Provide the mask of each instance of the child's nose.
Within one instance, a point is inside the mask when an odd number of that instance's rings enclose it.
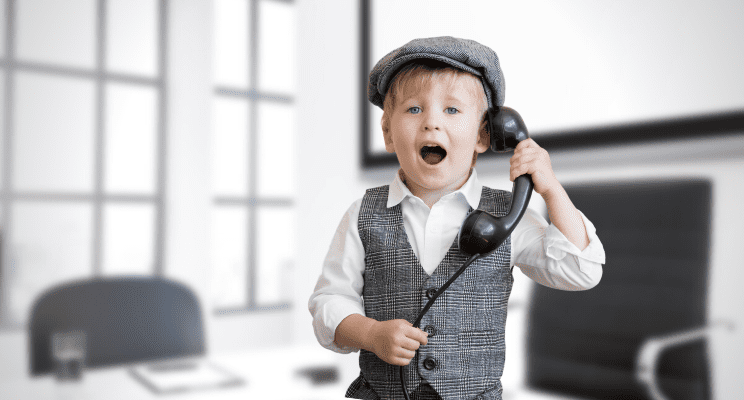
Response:
[[[440,116],[436,113],[426,111],[423,126],[424,130],[439,130],[441,125]]]

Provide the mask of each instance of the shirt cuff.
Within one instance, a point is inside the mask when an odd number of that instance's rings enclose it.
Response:
[[[561,260],[568,254],[574,255],[578,262],[579,268],[583,273],[586,268],[582,268],[582,264],[589,262],[599,264],[605,264],[605,253],[601,242],[596,234],[596,229],[593,224],[589,221],[581,211],[579,211],[585,227],[590,243],[584,250],[580,250],[576,245],[570,242],[560,230],[551,223],[546,230],[546,247],[545,252],[547,256],[557,260]]]
[[[318,341],[323,347],[338,353],[346,354],[359,351],[361,349],[351,346],[337,346],[335,342],[335,332],[339,324],[348,316],[354,314],[358,314],[365,316],[364,308],[360,308],[358,304],[349,302],[336,300],[325,304],[321,313],[316,314],[313,323],[315,334]]]

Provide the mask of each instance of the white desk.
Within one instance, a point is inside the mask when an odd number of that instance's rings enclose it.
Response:
[[[317,346],[271,349],[240,353],[207,356],[208,360],[244,378],[247,384],[237,387],[208,389],[169,394],[155,394],[129,374],[129,367],[115,367],[86,370],[82,383],[75,392],[60,386],[52,376],[34,378],[27,376],[22,379],[0,379],[0,400],[66,400],[72,396],[77,400],[147,400],[151,399],[202,400],[254,399],[267,400],[343,400],[347,387],[359,374],[357,354],[339,355]],[[311,366],[337,366],[340,380],[332,384],[314,385],[309,380],[297,374],[298,370]],[[569,400],[568,398],[549,396],[526,391],[516,383],[505,382],[504,400]]]
[[[271,349],[231,354],[207,356],[207,360],[241,377],[247,382],[243,386],[209,389],[169,394],[158,394],[154,393],[131,375],[128,367],[119,366],[86,370],[81,384],[75,397],[83,396],[83,400],[176,399],[180,400],[213,399],[217,400],[228,399],[342,399],[351,377],[358,375],[358,369],[352,373],[349,368],[343,368],[341,364],[347,362],[331,352],[320,348],[316,350],[308,347],[295,350],[289,348]],[[7,380],[0,379],[0,400],[62,400],[70,391],[66,386],[59,385],[53,376],[47,376],[35,378],[27,376],[23,379]],[[298,375],[296,371],[305,366],[338,366],[340,374],[340,380],[333,384],[313,386],[309,380]]]

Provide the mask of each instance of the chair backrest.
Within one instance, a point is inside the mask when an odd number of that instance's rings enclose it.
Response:
[[[634,380],[635,356],[643,340],[649,337],[706,325],[706,304],[711,212],[711,183],[703,180],[663,181],[600,183],[565,187],[572,201],[595,225],[607,255],[602,280],[595,288],[580,292],[566,292],[535,285],[528,320],[527,355],[527,385],[533,388],[599,399],[647,399],[646,391]],[[672,349],[661,357],[658,373],[660,384],[665,394],[674,399],[710,399],[709,372],[705,342],[700,342]]]
[[[151,360],[205,354],[203,327],[200,308],[194,293],[184,286],[161,278],[134,277],[130,278],[96,279],[71,283],[48,290],[37,299],[33,308],[29,325],[30,365],[32,375],[38,375],[52,372],[51,339],[53,333],[80,330],[85,332],[87,344],[86,367],[94,367]]]

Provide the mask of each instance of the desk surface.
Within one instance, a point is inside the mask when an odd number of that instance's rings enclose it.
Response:
[[[178,393],[157,395],[131,376],[128,367],[111,367],[85,371],[82,383],[77,386],[61,385],[51,376],[8,380],[0,377],[0,400],[65,400],[69,399],[82,400],[130,400],[134,399],[221,400],[236,399],[285,400],[342,400],[350,382],[358,376],[359,372],[356,355],[339,355],[316,346],[258,350],[239,353],[208,356],[208,360],[244,378],[247,384],[237,387],[204,389]],[[304,367],[336,366],[339,372],[339,380],[333,384],[313,385],[309,379],[297,373]],[[527,391],[504,382],[507,389],[504,394],[504,400],[567,400],[562,398]]]
[[[28,376],[20,380],[16,379],[11,381],[0,379],[0,400],[10,399],[56,400],[71,397],[82,400],[107,399],[105,400],[162,399],[172,398],[182,400],[211,399],[221,400],[234,399],[342,399],[347,385],[351,378],[358,374],[358,369],[353,373],[346,360],[324,349],[314,349],[308,346],[294,349],[286,348],[248,351],[240,353],[206,356],[207,360],[241,377],[246,381],[245,385],[234,387],[201,389],[171,394],[156,394],[132,376],[128,366],[122,366],[85,370],[81,385],[59,384],[53,376],[33,377]],[[307,366],[337,366],[341,378],[335,383],[314,386],[309,379],[299,375],[297,371]],[[353,355],[348,361],[354,361]]]

